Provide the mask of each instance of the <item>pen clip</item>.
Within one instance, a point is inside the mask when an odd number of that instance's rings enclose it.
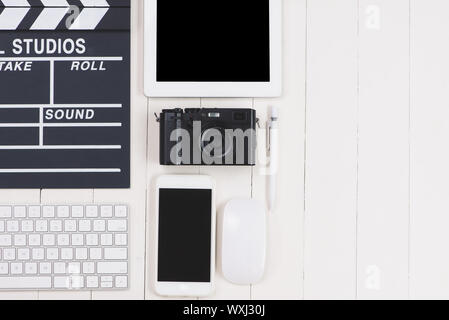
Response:
[[[266,143],[267,155],[269,155],[269,153],[271,150],[271,120],[267,121],[266,132]]]

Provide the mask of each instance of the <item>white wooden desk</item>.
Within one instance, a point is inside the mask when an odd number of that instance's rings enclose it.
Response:
[[[269,216],[269,247],[266,276],[263,282],[254,286],[236,286],[225,282],[218,267],[215,299],[271,299],[332,298],[336,299],[397,298],[449,298],[449,153],[447,140],[449,132],[449,1],[440,0],[284,0],[284,93],[280,99],[147,99],[143,94],[143,0],[133,0],[132,33],[132,188],[128,190],[40,190],[0,191],[0,201],[21,203],[58,202],[129,202],[131,209],[131,289],[125,292],[99,293],[82,292],[54,293],[48,292],[0,293],[0,298],[11,299],[159,299],[152,290],[153,264],[154,178],[163,173],[208,173],[217,179],[219,212],[227,200],[237,196],[265,198],[265,177],[259,174],[259,168],[165,168],[158,165],[159,132],[153,114],[166,107],[255,107],[264,124],[268,104],[277,104],[281,109],[281,153],[278,213]]]

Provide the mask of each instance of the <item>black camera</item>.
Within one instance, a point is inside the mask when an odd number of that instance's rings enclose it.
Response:
[[[160,115],[160,165],[230,165],[251,166],[255,165],[256,157],[256,126],[257,122],[256,111],[251,109],[204,109],[164,109]]]

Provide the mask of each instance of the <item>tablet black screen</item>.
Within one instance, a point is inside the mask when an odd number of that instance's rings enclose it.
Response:
[[[157,8],[157,81],[164,82],[270,82],[270,49],[269,0],[158,0]]]

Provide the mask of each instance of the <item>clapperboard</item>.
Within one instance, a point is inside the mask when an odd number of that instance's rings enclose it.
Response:
[[[130,0],[0,0],[0,188],[130,188]]]

